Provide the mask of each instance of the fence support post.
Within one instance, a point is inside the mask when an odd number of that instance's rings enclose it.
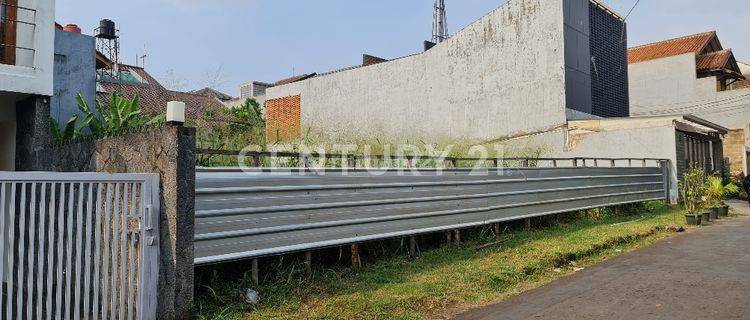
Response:
[[[526,218],[524,221],[525,226],[525,230],[530,230],[531,228],[531,218]]]
[[[256,258],[252,260],[251,265],[251,272],[252,282],[256,285],[260,284],[259,283],[259,270],[258,259]]]
[[[411,258],[415,258],[416,256],[416,237],[414,236],[410,236],[409,239],[409,255]]]
[[[306,251],[305,254],[306,279],[309,284],[312,280],[312,251]]]
[[[461,243],[461,231],[460,229],[456,229],[454,230],[455,240],[455,245],[458,247],[460,247]]]
[[[447,231],[445,232],[446,242],[446,243],[449,248],[452,244],[452,235],[451,231]]]
[[[359,257],[358,246],[356,243],[351,245],[351,262],[353,269],[357,270],[360,268],[361,264]]]

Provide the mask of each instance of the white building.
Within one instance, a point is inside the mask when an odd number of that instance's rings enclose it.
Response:
[[[53,94],[54,32],[54,0],[11,0],[0,3],[0,15],[2,23],[0,30],[0,170],[16,170],[16,154],[23,151],[23,157],[36,157],[31,147],[40,135],[48,135],[49,99]],[[17,139],[26,145],[24,150],[16,150]]]
[[[621,38],[626,33],[623,18],[596,0],[511,0],[458,32],[449,39],[423,52],[395,59],[377,61],[326,73],[310,73],[278,82],[266,90],[267,137],[270,141],[299,139],[301,132],[320,133],[326,141],[334,142],[375,140],[396,142],[405,141],[480,141],[531,132],[548,130],[565,124],[570,119],[628,115],[626,47]]]
[[[672,115],[691,114],[728,128],[730,132],[726,135],[723,147],[725,156],[728,160],[727,167],[732,173],[747,172],[748,163],[747,159],[750,117],[750,81],[746,80],[750,72],[750,66],[737,62],[731,49],[724,49],[716,33],[712,31],[629,48],[629,77],[631,114],[637,116]]]
[[[729,132],[726,128],[697,117],[688,115],[660,116],[574,120],[570,121],[563,127],[550,131],[496,142],[509,148],[524,146],[544,151],[543,156],[566,158],[602,158],[623,159],[614,162],[614,166],[640,166],[644,164],[639,161],[630,161],[625,159],[653,159],[647,161],[646,165],[654,165],[656,159],[669,160],[670,179],[669,184],[669,195],[672,202],[676,203],[678,196],[678,181],[684,171],[692,165],[704,168],[708,171],[718,171],[723,154],[721,137]],[[607,167],[613,164],[609,161],[599,161],[596,165]]]
[[[629,49],[629,77],[631,114],[636,116],[647,115],[693,114],[731,129],[740,129],[750,123],[750,88],[742,88],[737,85],[745,80],[742,69],[730,49],[724,49],[716,33],[712,31],[635,47]]]

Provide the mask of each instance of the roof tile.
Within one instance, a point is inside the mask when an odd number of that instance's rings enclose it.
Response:
[[[128,65],[120,65],[120,69],[138,73],[148,84],[142,85],[127,83],[123,83],[119,84],[110,82],[102,82],[98,83],[108,92],[103,92],[97,93],[97,99],[104,103],[107,103],[111,93],[116,91],[121,95],[130,99],[137,95],[140,97],[140,106],[143,113],[154,116],[165,112],[166,105],[170,101],[181,101],[186,103],[186,118],[191,119],[198,119],[210,122],[226,122],[237,121],[234,117],[223,112],[224,104],[220,102],[217,98],[182,92],[172,91],[165,88],[154,78],[142,68]]]
[[[632,64],[662,58],[684,54],[692,52],[701,53],[706,47],[717,36],[715,31],[686,36],[631,48],[628,51],[628,63]]]

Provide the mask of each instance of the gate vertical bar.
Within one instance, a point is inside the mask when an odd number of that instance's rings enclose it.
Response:
[[[0,313],[4,309],[4,305],[2,295],[5,289],[3,280],[4,278],[4,271],[6,256],[5,250],[6,236],[9,234],[6,230],[6,183],[0,180]],[[2,318],[2,314],[0,314],[0,318]]]
[[[83,242],[82,236],[84,235],[83,228],[83,210],[84,192],[85,188],[83,183],[79,184],[78,205],[76,218],[75,247],[76,247],[75,254],[75,276],[72,278],[75,280],[74,297],[74,319],[81,319],[80,315],[81,303],[81,281],[83,277],[81,275],[82,265],[82,252]]]
[[[46,202],[47,198],[46,194],[47,184],[42,182],[41,187],[41,193],[39,221],[40,221],[38,244],[39,242],[37,273],[37,300],[36,307],[37,319],[41,319],[43,314],[44,297],[43,293],[44,293],[43,289],[44,275],[43,270],[45,263],[45,237],[46,225],[47,216],[46,212]]]
[[[133,259],[135,258],[134,251],[138,252],[137,241],[139,235],[134,232],[131,236],[130,243],[132,247],[128,252],[129,275],[128,280],[128,313],[127,319],[134,319],[134,306],[137,302],[136,298],[133,278],[136,276]],[[141,182],[133,185],[133,188],[131,194],[131,209],[130,214],[133,218],[137,218],[139,207],[137,201],[137,195],[141,187]]]
[[[92,227],[92,211],[94,210],[93,206],[93,191],[94,183],[89,183],[86,211],[85,228],[86,232],[84,234],[86,238],[85,250],[86,257],[83,275],[84,275],[84,293],[85,295],[83,305],[84,319],[88,320],[93,313],[90,307],[91,293],[90,289],[91,275],[91,261],[90,257],[92,257],[91,250],[91,239],[93,235],[92,230],[96,233],[96,229]],[[96,291],[94,294],[98,294]]]
[[[27,253],[27,267],[24,273],[26,273],[26,309],[27,319],[33,319],[34,303],[33,305],[34,297],[34,267],[35,249],[36,227],[36,221],[35,217],[37,208],[36,203],[36,183],[31,183],[29,210],[29,224],[28,237],[29,239]]]
[[[102,252],[103,256],[101,260],[103,263],[103,271],[102,269],[103,276],[102,281],[101,314],[101,319],[107,318],[109,299],[109,261],[111,257],[109,253],[110,249],[109,247],[110,239],[109,241],[110,227],[110,216],[112,208],[112,184],[107,184],[107,191],[105,209],[105,216],[102,224],[103,240],[104,247]]]
[[[23,299],[24,295],[23,290],[24,286],[23,282],[24,278],[24,271],[25,267],[24,262],[26,242],[26,238],[24,235],[24,230],[26,230],[26,182],[21,182],[21,196],[19,222],[19,251],[18,256],[17,285],[18,290],[17,295],[17,306],[16,310],[19,320],[22,316],[23,312]]]
[[[113,203],[112,239],[111,254],[110,256],[112,260],[111,269],[111,284],[110,288],[111,292],[110,302],[110,314],[109,319],[114,319],[116,315],[117,310],[116,306],[118,301],[118,289],[117,285],[118,269],[118,243],[120,238],[119,231],[119,217],[121,213],[121,204],[120,183],[115,183],[115,197]]]
[[[75,204],[75,187],[74,183],[70,183],[69,187],[68,200],[67,220],[66,225],[67,230],[66,239],[66,248],[65,254],[66,258],[65,277],[65,319],[71,319],[71,308],[72,276],[71,278],[72,270],[72,260],[73,240],[72,236],[73,230],[74,202]]]
[[[95,230],[94,247],[95,248],[94,255],[94,284],[92,310],[93,318],[98,320],[100,313],[99,302],[100,290],[99,292],[101,278],[100,269],[100,265],[102,264],[101,253],[101,239],[103,231],[102,214],[106,207],[103,210],[102,205],[106,205],[106,201],[107,197],[105,193],[109,188],[107,183],[99,183],[97,191],[97,200],[94,229]],[[101,200],[105,196],[105,201]]]
[[[56,208],[56,183],[51,183],[50,194],[51,198],[49,208],[50,213],[49,218],[48,235],[49,233],[47,248],[48,248],[47,269],[47,275],[46,279],[47,283],[46,310],[47,318],[45,319],[52,320],[53,294],[53,282],[55,241],[56,237],[55,232],[55,217],[57,217]]]
[[[58,209],[57,224],[57,273],[56,280],[57,278],[56,291],[56,319],[62,319],[62,301],[63,279],[63,262],[64,254],[63,247],[65,212],[64,207],[66,196],[65,190],[67,186],[70,190],[71,184],[69,183],[64,183],[60,185],[60,193]]]
[[[142,223],[140,228],[143,239],[141,246],[139,263],[141,267],[138,282],[138,320],[151,320],[156,318],[159,263],[160,234],[159,227],[160,212],[159,189],[159,175],[153,175],[152,179],[143,183],[141,201]]]
[[[16,214],[15,210],[16,204],[16,195],[17,187],[15,182],[11,182],[11,191],[9,199],[10,204],[9,213],[10,224],[9,225],[9,246],[8,263],[7,300],[6,319],[14,319],[13,314],[13,305],[14,291],[13,289],[14,273],[15,241],[15,229],[16,223],[15,218]]]
[[[120,229],[121,229],[120,250],[120,270],[118,280],[120,285],[119,294],[119,319],[125,319],[125,304],[126,302],[125,297],[127,293],[126,278],[125,274],[126,272],[126,264],[127,250],[126,245],[128,237],[127,232],[127,224],[129,213],[129,193],[129,184],[123,184],[122,213],[122,217]]]

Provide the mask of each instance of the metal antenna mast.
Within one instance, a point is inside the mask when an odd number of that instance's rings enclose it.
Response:
[[[432,42],[436,43],[440,43],[444,41],[449,38],[447,20],[445,9],[445,0],[435,0],[434,10],[433,33]]]

